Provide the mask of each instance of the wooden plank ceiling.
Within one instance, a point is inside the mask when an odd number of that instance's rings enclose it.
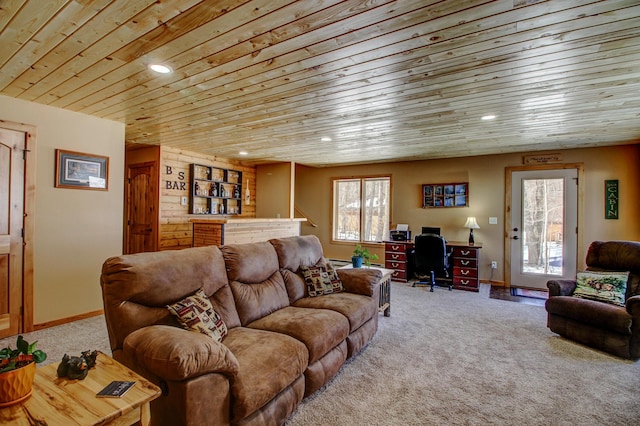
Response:
[[[428,0],[217,0],[0,0],[0,94],[126,123],[126,140],[131,143],[158,144],[257,163],[289,160],[313,166],[424,159],[634,143],[640,143],[640,0],[503,0],[493,1],[471,0],[440,1]],[[174,73],[158,75],[147,68],[152,62],[170,65]],[[484,115],[496,115],[495,120],[480,120]]]

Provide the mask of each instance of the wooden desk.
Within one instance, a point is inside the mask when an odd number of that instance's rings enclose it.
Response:
[[[380,270],[382,273],[382,277],[380,281],[380,291],[379,308],[379,312],[384,312],[384,316],[389,317],[390,315],[390,303],[391,299],[390,288],[391,281],[393,276],[394,270],[375,266],[371,266],[370,268]],[[352,265],[348,264],[337,269],[353,269]],[[365,269],[368,267],[364,267],[361,269]]]
[[[452,278],[438,278],[442,281],[453,280],[453,288],[463,290],[479,292],[479,251],[482,247],[482,243],[478,243],[471,245],[466,241],[447,241],[446,245],[452,252],[450,260],[450,266],[452,266]],[[393,270],[393,281],[407,282],[412,279],[413,271],[413,261],[410,254],[414,247],[413,241],[385,241],[385,266]]]
[[[149,403],[160,395],[161,389],[103,353],[99,353],[95,369],[91,369],[84,380],[72,380],[65,378],[58,378],[56,373],[58,362],[37,369],[34,383],[32,396],[22,403],[0,409],[0,424],[10,424],[14,426],[50,425],[126,425],[139,424],[145,426],[150,425],[150,408]],[[135,385],[121,398],[98,398],[95,394],[113,380],[136,381]]]

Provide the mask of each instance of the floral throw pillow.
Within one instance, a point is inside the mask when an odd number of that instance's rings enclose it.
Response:
[[[314,297],[329,294],[341,292],[344,290],[343,284],[331,264],[327,263],[326,265],[306,266],[301,266],[300,271],[304,278],[307,289],[307,293],[309,297]]]
[[[228,332],[226,325],[221,318],[215,311],[203,289],[199,289],[194,295],[185,298],[171,305],[167,305],[167,309],[178,318],[178,320],[187,330],[196,331],[209,336],[219,342],[221,342]]]
[[[573,296],[587,299],[596,300],[621,306],[625,306],[625,297],[629,272],[606,272],[582,271],[577,273],[577,285],[575,290]]]

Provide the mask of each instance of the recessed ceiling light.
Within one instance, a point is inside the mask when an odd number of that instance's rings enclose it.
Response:
[[[492,120],[496,118],[496,116],[494,115],[484,115],[486,116],[482,116],[481,119],[486,121],[487,120]]]
[[[239,153],[237,154],[244,156],[248,155],[248,152],[246,151],[239,151]]]
[[[329,137],[323,137],[322,136],[321,141],[325,142],[329,142],[333,140]]]
[[[172,72],[172,69],[168,66],[160,64],[150,64],[149,67],[152,71],[163,74],[167,74]]]

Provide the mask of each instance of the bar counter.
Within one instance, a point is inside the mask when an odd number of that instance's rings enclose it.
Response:
[[[195,216],[189,220],[193,225],[193,247],[229,244],[250,243],[268,240],[274,238],[281,238],[300,235],[301,222],[307,221],[305,218],[223,218],[212,218]]]

